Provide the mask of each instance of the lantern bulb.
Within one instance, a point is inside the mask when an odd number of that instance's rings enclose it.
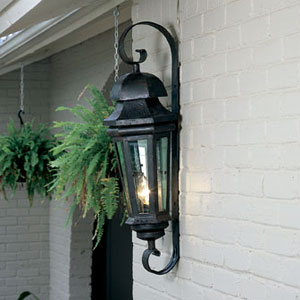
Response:
[[[150,191],[148,187],[148,182],[147,178],[143,175],[141,177],[137,193],[138,194],[138,198],[142,201],[143,204],[149,206],[149,199]]]

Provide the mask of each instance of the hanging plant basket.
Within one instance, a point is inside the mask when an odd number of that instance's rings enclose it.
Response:
[[[60,128],[61,132],[55,136],[60,139],[61,144],[53,149],[53,154],[59,157],[51,163],[52,167],[57,168],[57,175],[51,189],[56,189],[57,199],[67,199],[70,203],[70,209],[69,220],[71,217],[76,207],[79,207],[83,218],[89,210],[92,210],[97,221],[95,236],[97,239],[95,248],[100,241],[103,231],[103,227],[106,218],[111,219],[115,213],[120,203],[119,186],[119,178],[118,174],[115,150],[112,141],[106,134],[107,127],[103,126],[103,120],[110,115],[114,108],[108,105],[102,94],[93,86],[89,86],[92,97],[84,100],[89,104],[90,108],[81,105],[77,105],[72,108],[64,107],[59,107],[56,111],[68,111],[78,118],[78,122],[55,122],[54,128]]]
[[[34,127],[32,123],[25,123],[20,129],[15,126],[14,122],[11,121],[8,126],[8,134],[0,137],[0,190],[6,199],[8,199],[7,194],[9,190],[10,198],[15,194],[19,183],[25,184],[28,198],[31,205],[36,193],[43,199],[51,194],[48,190],[48,185],[53,181],[55,174],[55,169],[49,165],[56,157],[50,150],[58,144],[55,138],[50,132],[47,126],[43,125]]]

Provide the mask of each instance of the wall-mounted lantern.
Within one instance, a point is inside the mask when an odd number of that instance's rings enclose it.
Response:
[[[111,92],[111,99],[118,101],[115,110],[103,123],[109,127],[107,132],[113,139],[116,147],[123,188],[127,203],[129,216],[126,222],[137,232],[137,237],[148,241],[148,248],[144,252],[142,260],[144,267],[150,272],[160,275],[168,273],[176,264],[179,259],[179,232],[178,209],[178,163],[179,159],[178,134],[179,99],[178,53],[175,41],[171,34],[164,27],[152,22],[140,22],[129,27],[123,32],[119,42],[119,55],[124,62],[133,66],[133,72],[121,76],[114,85]],[[172,112],[165,108],[160,102],[158,98],[167,96],[167,92],[161,80],[152,74],[140,72],[139,64],[145,61],[147,57],[146,49],[136,50],[140,55],[139,61],[130,60],[124,50],[124,40],[129,31],[137,25],[148,25],[154,27],[164,35],[170,47],[172,55]],[[160,252],[155,248],[155,240],[164,236],[168,221],[172,221],[173,245],[173,256],[165,268],[159,271],[153,270],[149,265],[149,258],[151,254],[159,256]]]

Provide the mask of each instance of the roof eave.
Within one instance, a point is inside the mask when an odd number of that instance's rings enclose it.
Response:
[[[24,30],[3,44],[0,48],[0,75],[1,75],[19,68],[21,63],[25,65],[43,59],[92,37],[113,27],[114,21],[110,12],[115,6],[120,5],[121,13],[119,19],[120,23],[127,21],[131,18],[131,14],[129,1],[125,0],[111,0],[99,5],[92,5],[75,10],[63,16],[54,18],[36,25]],[[84,34],[78,34],[78,30],[86,32]]]

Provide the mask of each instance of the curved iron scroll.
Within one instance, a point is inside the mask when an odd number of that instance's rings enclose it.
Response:
[[[147,51],[144,49],[140,49],[134,50],[139,53],[140,57],[138,61],[133,60],[127,56],[124,45],[125,39],[129,31],[133,29],[135,26],[142,25],[147,25],[153,27],[163,34],[169,44],[172,56],[172,112],[179,114],[179,65],[177,45],[175,40],[168,30],[162,26],[156,23],[148,21],[144,21],[132,25],[125,29],[120,37],[119,42],[119,49],[118,47],[120,58],[126,63],[132,65],[137,65],[144,62],[147,58]]]
[[[179,124],[177,130],[172,133],[172,211],[172,228],[173,250],[172,256],[169,262],[164,269],[157,271],[152,269],[149,264],[149,259],[151,255],[160,256],[160,252],[155,248],[155,241],[153,240],[148,241],[148,249],[145,250],[143,254],[142,261],[144,268],[148,271],[155,274],[160,275],[166,274],[174,268],[178,261],[180,256],[179,239],[179,219],[178,196],[178,182],[179,160],[179,143],[178,132]],[[179,65],[177,45],[175,40],[168,30],[162,26],[154,22],[144,21],[129,26],[122,34],[119,40],[119,49],[118,49],[120,57],[125,63],[132,65],[135,70],[139,68],[139,64],[144,62],[147,58],[147,51],[144,49],[138,49],[136,50],[140,55],[139,61],[135,61],[127,56],[124,45],[125,39],[129,31],[133,29],[135,26],[142,25],[147,25],[153,27],[163,34],[169,45],[172,57],[172,112],[178,115],[179,113]]]
[[[169,262],[168,263],[162,270],[158,271],[152,269],[149,264],[149,260],[151,255],[160,256],[160,253],[155,247],[154,241],[149,241],[148,244],[148,249],[145,250],[142,257],[142,261],[144,268],[148,271],[157,275],[162,275],[166,274],[172,270],[175,266],[179,260],[180,255],[179,254],[179,225],[178,218],[173,220],[172,219],[172,223],[173,245],[173,251],[172,256]]]

